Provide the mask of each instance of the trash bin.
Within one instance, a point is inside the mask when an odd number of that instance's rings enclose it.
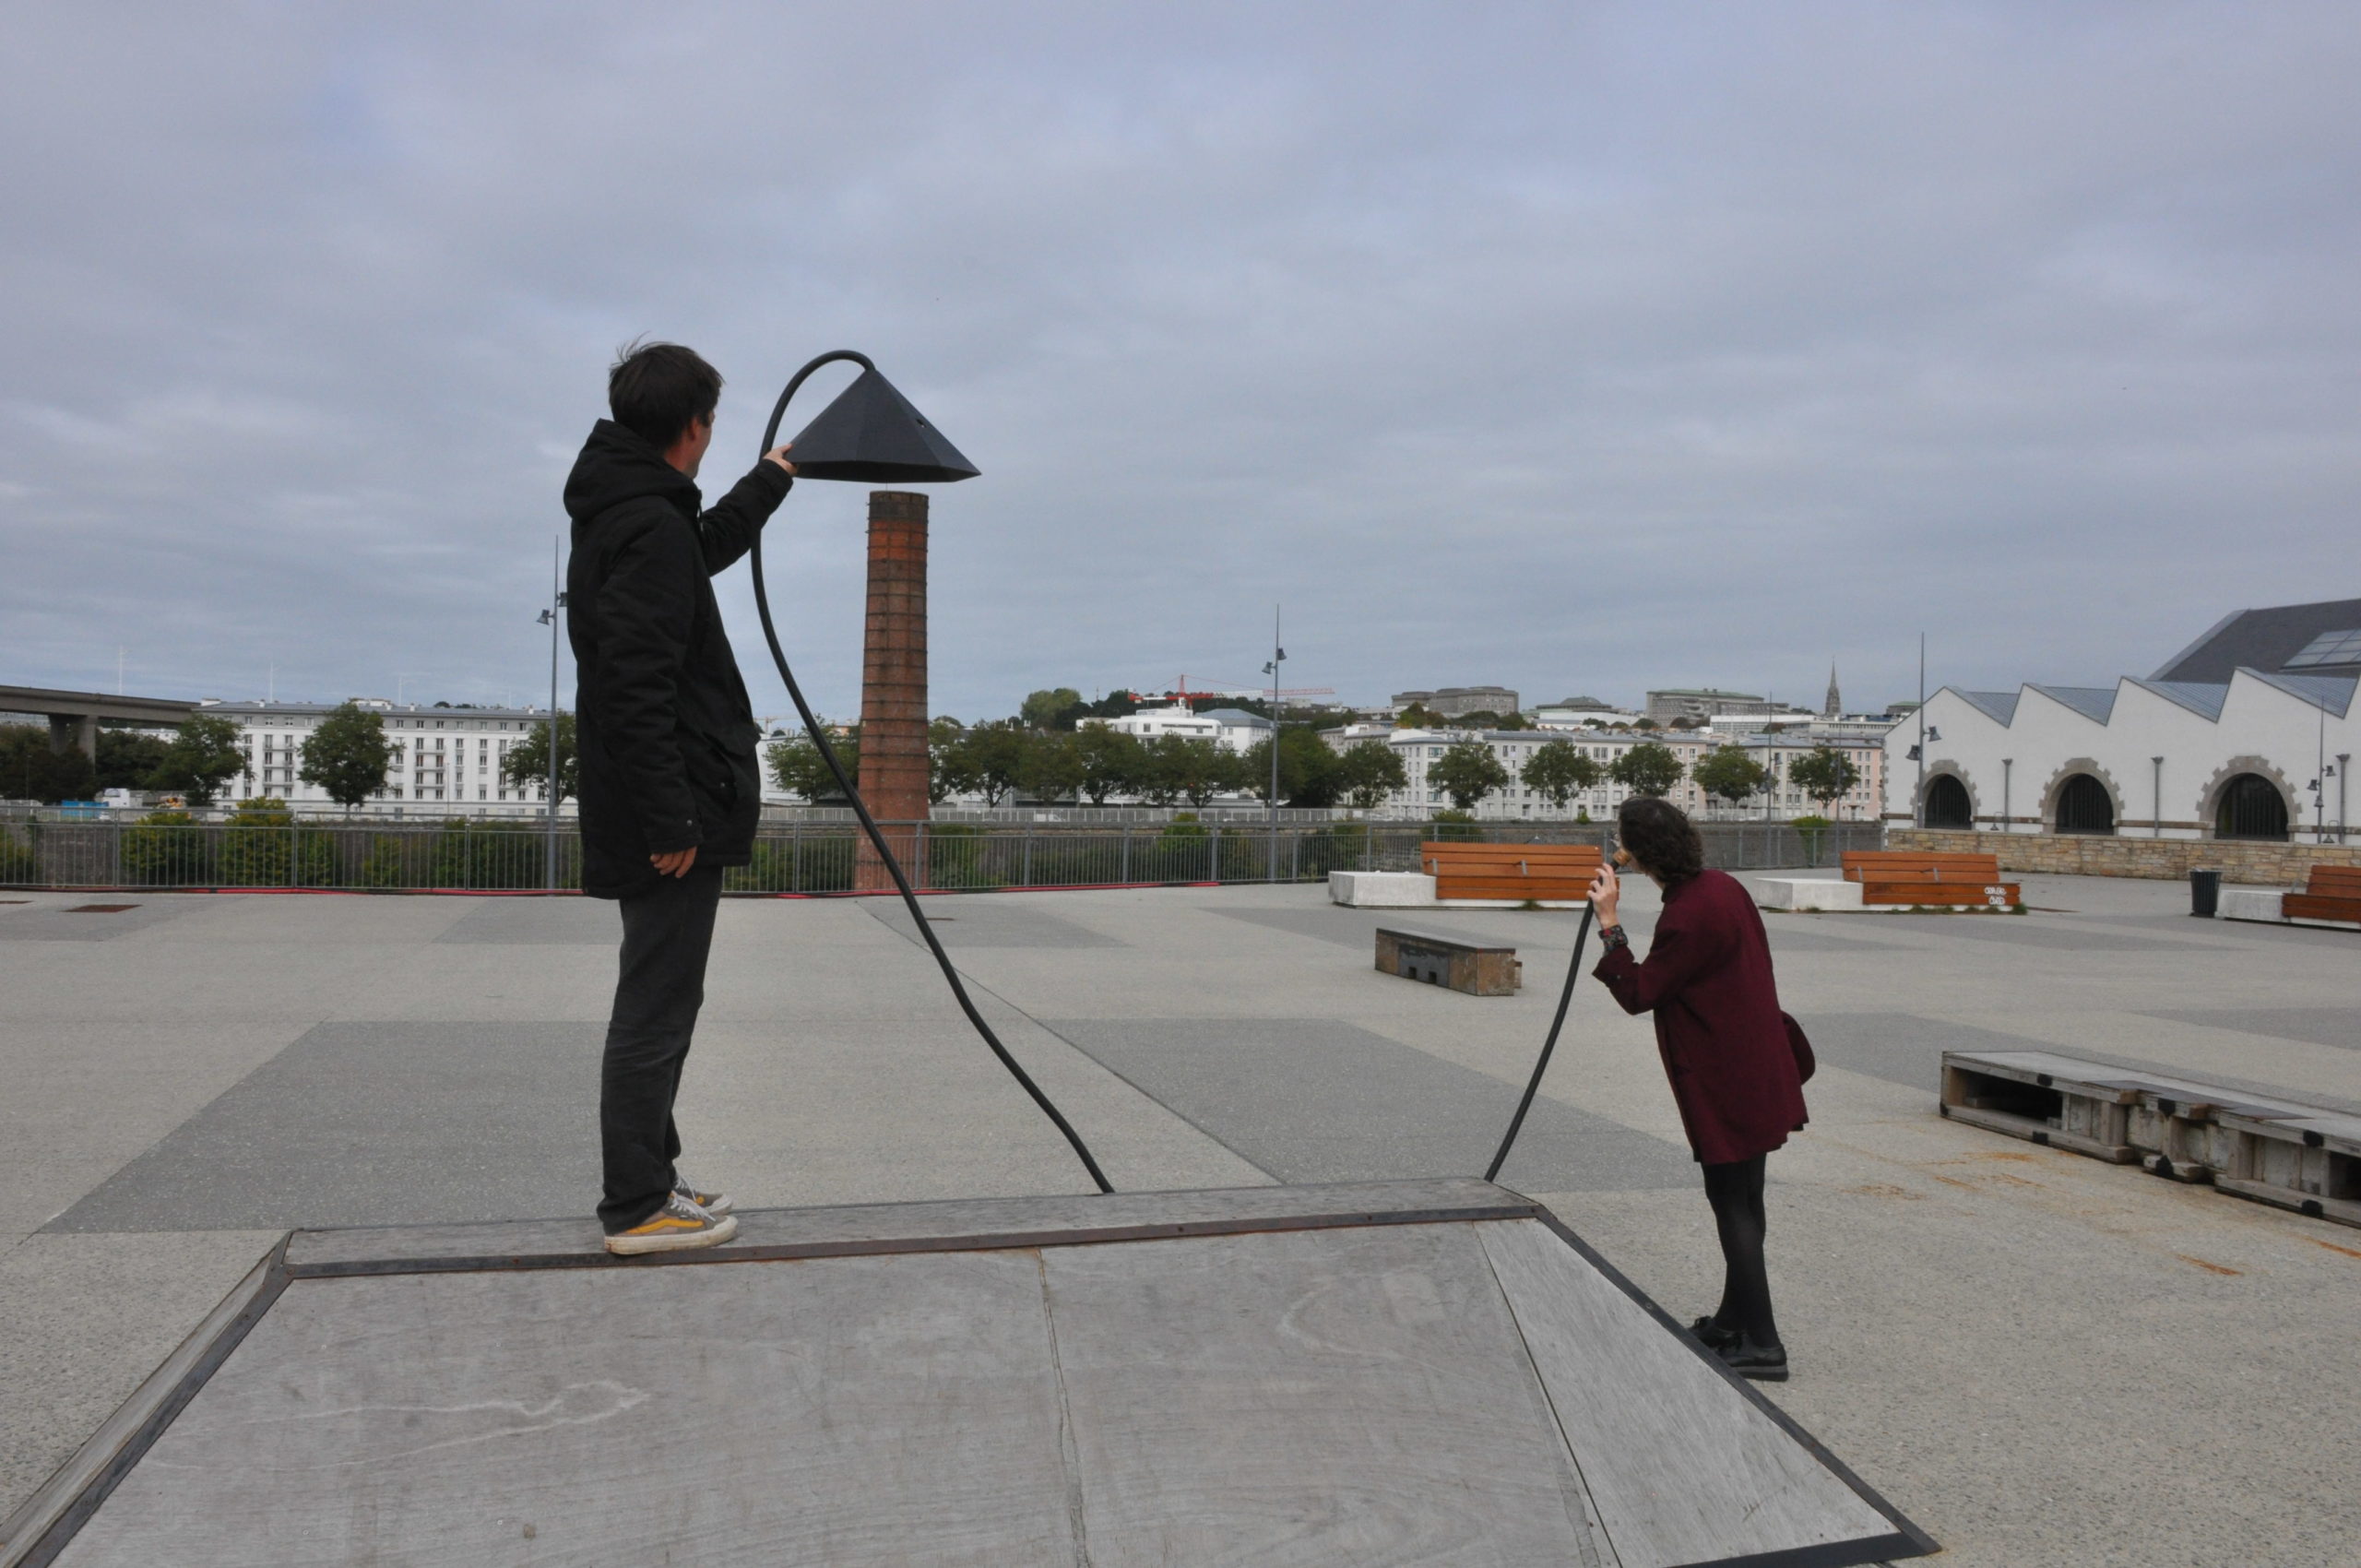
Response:
[[[2191,897],[2191,916],[2201,918],[2215,918],[2223,873],[2218,869],[2200,869],[2189,872]]]

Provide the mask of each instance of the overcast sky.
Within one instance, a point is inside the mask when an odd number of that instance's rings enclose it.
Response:
[[[0,19],[0,682],[113,689],[208,696],[386,696],[488,702],[547,693],[546,599],[563,478],[595,418],[614,347],[643,332],[694,345],[730,378],[705,487],[716,497],[753,457],[769,402],[796,365],[827,348],[861,348],[984,471],[933,502],[932,707],[969,719],[1012,712],[1028,689],[1254,681],[1284,603],[1288,683],[1369,703],[1406,687],[1500,682],[1536,701],[1707,683],[1818,702],[1833,659],[1854,707],[1911,694],[1923,629],[1936,682],[1982,687],[2143,674],[2236,607],[2357,595],[2361,7],[2336,6],[895,5],[10,6]],[[863,488],[807,481],[771,523],[770,564],[789,654],[824,712],[858,707]],[[758,712],[783,712],[740,565],[719,586]],[[789,416],[795,430],[848,377],[829,371]]]

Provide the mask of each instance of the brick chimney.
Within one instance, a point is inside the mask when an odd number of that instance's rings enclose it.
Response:
[[[921,822],[930,815],[927,680],[927,587],[928,496],[919,493],[877,490],[870,495],[869,551],[859,786],[872,814],[881,824]],[[925,885],[917,833],[887,827],[886,837],[914,886]],[[854,886],[860,889],[891,888],[893,880],[865,838],[856,858]]]

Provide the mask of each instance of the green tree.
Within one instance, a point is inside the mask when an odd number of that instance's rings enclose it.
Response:
[[[1038,690],[1028,695],[1022,705],[1019,716],[1027,728],[1042,731],[1073,729],[1079,710],[1086,706],[1078,691],[1073,688],[1061,687],[1048,690]]]
[[[1074,736],[1063,731],[1027,736],[1019,772],[1019,786],[1038,802],[1055,802],[1072,799],[1081,788],[1086,775],[1082,754]]]
[[[1714,749],[1695,764],[1691,776],[1710,799],[1719,799],[1736,806],[1760,791],[1769,778],[1767,769],[1741,747],[1726,744]]]
[[[28,825],[26,837],[20,838],[10,829],[0,826],[0,885],[26,885],[39,883],[42,879],[42,868],[38,837],[38,825]]]
[[[1523,784],[1541,794],[1556,811],[1562,813],[1573,795],[1595,788],[1605,776],[1605,768],[1584,750],[1564,740],[1551,740],[1537,747],[1520,770]]]
[[[1376,809],[1391,795],[1408,787],[1407,768],[1394,747],[1381,741],[1360,741],[1346,750],[1339,757],[1335,776],[1338,791],[1353,807],[1365,812]]]
[[[268,796],[241,800],[225,819],[216,875],[224,885],[263,887],[329,885],[333,880],[333,849],[328,832],[297,827],[294,814],[282,799]]]
[[[978,788],[967,768],[963,745],[967,733],[966,727],[952,716],[939,716],[930,722],[928,732],[929,767],[929,797],[931,804],[939,805],[956,795]]]
[[[504,786],[524,792],[547,787],[550,771],[549,744],[550,726],[546,721],[533,725],[524,740],[512,746],[501,758],[500,774]],[[561,712],[555,717],[559,763],[558,795],[559,802],[579,795],[579,774],[574,714]]]
[[[1463,812],[1472,811],[1485,797],[1508,786],[1515,778],[1485,742],[1466,740],[1449,746],[1427,769],[1428,782],[1450,795],[1455,808]]]
[[[392,752],[381,716],[349,700],[329,712],[303,744],[299,780],[320,787],[350,814],[359,804],[385,790]]]
[[[1312,808],[1332,806],[1338,795],[1338,754],[1310,728],[1288,726],[1278,731],[1279,796],[1290,805]],[[1271,741],[1266,737],[1248,748],[1235,772],[1257,798],[1268,801],[1271,788]]]
[[[1155,737],[1147,743],[1148,766],[1141,793],[1154,804],[1168,805],[1185,799],[1192,806],[1203,807],[1223,790],[1239,787],[1244,770],[1235,754],[1210,740],[1167,734]]]
[[[1649,741],[1633,746],[1609,765],[1608,778],[1641,795],[1662,798],[1679,782],[1684,771],[1677,756],[1666,745]]]
[[[89,759],[76,747],[53,752],[46,725],[0,725],[0,795],[48,803],[72,799],[85,799],[94,792],[97,776]]]
[[[1075,731],[1075,745],[1082,766],[1081,789],[1095,806],[1104,806],[1110,796],[1138,793],[1147,768],[1147,753],[1138,737],[1109,729],[1103,722],[1084,721]]]
[[[1016,788],[1025,758],[1026,732],[1019,720],[983,721],[969,727],[947,754],[944,765],[948,776],[956,780],[960,791],[971,790],[982,794],[988,806],[995,806]]]
[[[97,737],[96,789],[144,790],[148,778],[160,766],[169,744],[160,737],[135,731],[101,728]]]
[[[1400,711],[1395,720],[1395,728],[1415,728],[1432,729],[1443,727],[1446,722],[1441,716],[1422,704],[1414,702]]]
[[[208,806],[225,784],[246,768],[240,727],[235,721],[217,715],[197,714],[181,725],[148,782],[151,788],[182,794],[194,805]]]
[[[1834,748],[1821,744],[1789,765],[1786,775],[1797,789],[1821,806],[1823,814],[1833,812],[1833,802],[1857,786],[1860,779],[1860,772],[1850,757]]]
[[[808,729],[775,738],[765,750],[765,759],[778,788],[813,803],[848,799]],[[844,736],[830,735],[830,745],[848,776],[858,787],[860,760],[860,728],[852,725]]]

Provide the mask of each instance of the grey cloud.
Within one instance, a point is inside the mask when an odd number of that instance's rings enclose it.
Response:
[[[2355,483],[2355,152],[2348,103],[2361,28],[2346,7],[1335,6],[449,7],[365,17],[301,7],[12,14],[0,27],[20,78],[0,109],[8,385],[0,388],[0,643],[15,680],[102,685],[120,642],[142,689],[223,695],[392,691],[480,700],[536,691],[556,493],[617,342],[647,331],[698,344],[731,378],[709,488],[750,457],[777,384],[821,349],[863,347],[986,470],[935,502],[935,706],[969,716],[1008,711],[1032,685],[1251,676],[1276,600],[1288,604],[1290,679],[1369,699],[1406,685],[1501,679],[1536,697],[1708,682],[1816,696],[1833,657],[1857,700],[1902,695],[1923,628],[1942,678],[1975,685],[2140,671],[2235,606],[2340,593]],[[860,493],[813,482],[792,498],[771,536],[776,604],[822,706],[848,712],[858,679]],[[785,707],[760,659],[742,570],[723,586],[759,707]]]

